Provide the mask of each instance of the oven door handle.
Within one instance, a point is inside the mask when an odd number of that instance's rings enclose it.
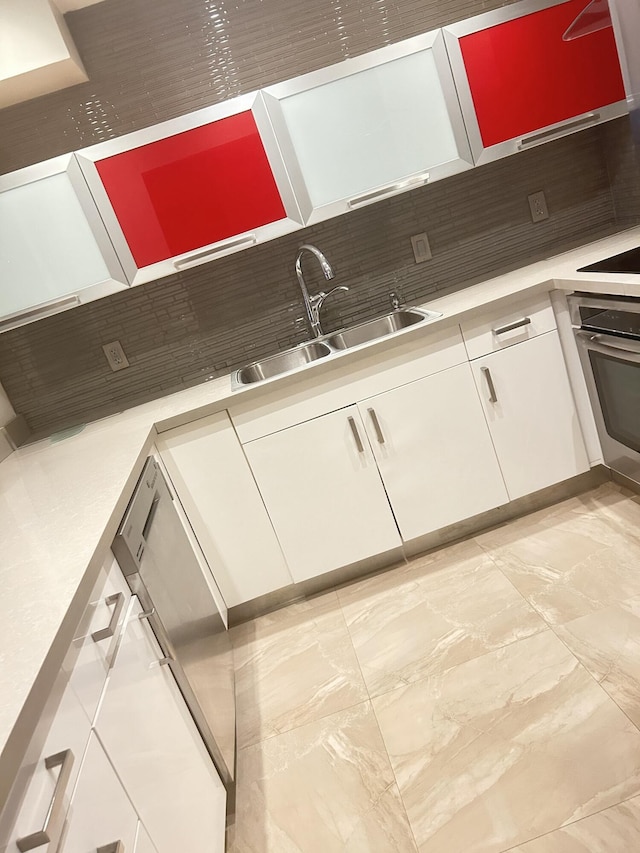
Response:
[[[630,340],[623,340],[612,336],[597,334],[590,332],[580,330],[576,332],[576,337],[588,345],[591,344],[595,347],[607,350],[612,350],[640,356],[640,341]]]

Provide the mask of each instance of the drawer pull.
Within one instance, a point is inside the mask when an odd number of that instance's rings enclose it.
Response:
[[[370,417],[373,424],[377,439],[378,443],[382,445],[385,444],[385,438],[383,433],[378,419],[377,414],[373,408],[369,408],[368,413]]]
[[[120,840],[97,848],[96,853],[125,853],[125,848],[123,842]]]
[[[523,317],[523,318],[514,322],[498,328],[492,330],[493,334],[497,336],[527,325],[531,324],[531,320],[530,317]]]
[[[60,766],[60,770],[49,808],[46,815],[43,829],[27,836],[17,839],[16,844],[21,853],[35,849],[51,842],[51,849],[56,850],[64,824],[65,813],[64,804],[64,797],[71,775],[74,758],[72,751],[68,749],[61,752],[45,758],[45,765],[48,770]]]
[[[583,117],[566,123],[559,127],[554,128],[523,138],[518,145],[519,150],[564,136],[569,131],[587,127],[599,121],[600,117],[600,113],[589,113]]]
[[[152,617],[155,613],[155,607],[151,607],[148,611],[143,611],[138,615],[138,619],[141,620],[148,619]]]
[[[498,402],[497,396],[494,384],[491,375],[489,367],[481,367],[481,371],[485,378],[488,387],[489,393],[489,402],[494,403]]]
[[[358,453],[364,453],[364,446],[361,439],[357,426],[353,417],[348,417],[349,424],[357,449]]]
[[[95,642],[99,642],[103,640],[114,636],[118,624],[119,618],[125,603],[125,596],[123,592],[119,592],[106,597],[105,602],[108,606],[115,605],[110,621],[108,626],[92,633],[92,638]]]

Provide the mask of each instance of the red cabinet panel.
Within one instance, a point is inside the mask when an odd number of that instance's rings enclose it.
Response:
[[[483,144],[487,147],[623,100],[625,93],[612,28],[607,28],[571,41],[563,41],[562,35],[587,4],[588,0],[571,0],[564,3],[483,29],[460,38],[460,46]]]
[[[137,265],[143,267],[199,248],[285,218],[286,212],[251,111],[245,111],[97,161],[95,165]]]

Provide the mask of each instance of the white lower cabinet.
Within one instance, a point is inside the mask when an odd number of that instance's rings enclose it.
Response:
[[[58,853],[108,853],[134,853],[139,820],[135,810],[96,736],[92,732],[67,816],[67,827]]]
[[[224,849],[226,792],[168,666],[146,621],[139,618],[142,609],[136,599],[131,609],[95,723],[95,730],[152,841],[159,853],[172,853],[182,850],[192,853],[221,853]]]
[[[472,364],[475,381],[480,395],[509,495],[512,500],[587,471],[589,463],[557,334],[554,330],[474,360]]]
[[[401,541],[365,431],[358,408],[354,405],[261,438],[243,446],[295,581],[301,581],[397,547]]]
[[[39,840],[38,849],[46,853],[54,853],[91,729],[91,723],[103,689],[130,594],[120,571],[110,554],[102,566],[65,658],[59,670],[35,734],[32,738],[5,807],[0,816],[0,850],[12,853],[29,849]]]
[[[256,487],[252,474],[227,412],[223,411],[161,434],[157,441],[158,450],[190,523],[228,607],[250,600],[292,583],[292,579],[271,523]]]
[[[508,496],[477,394],[469,365],[465,363],[358,403],[384,484],[403,540],[407,541],[508,502]]]
[[[296,582],[383,552],[415,538],[509,501],[468,362],[372,397],[354,405],[245,444],[246,454]]]

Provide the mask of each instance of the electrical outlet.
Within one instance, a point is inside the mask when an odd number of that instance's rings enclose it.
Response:
[[[427,233],[421,233],[411,237],[411,241],[416,265],[417,264],[432,259],[432,254],[429,243]]]
[[[110,367],[111,367],[112,371],[117,371],[129,367],[129,362],[119,341],[114,341],[102,347]]]
[[[543,191],[539,191],[528,196],[528,200],[530,209],[532,222],[536,223],[545,220],[549,218],[548,210],[545,195]]]

